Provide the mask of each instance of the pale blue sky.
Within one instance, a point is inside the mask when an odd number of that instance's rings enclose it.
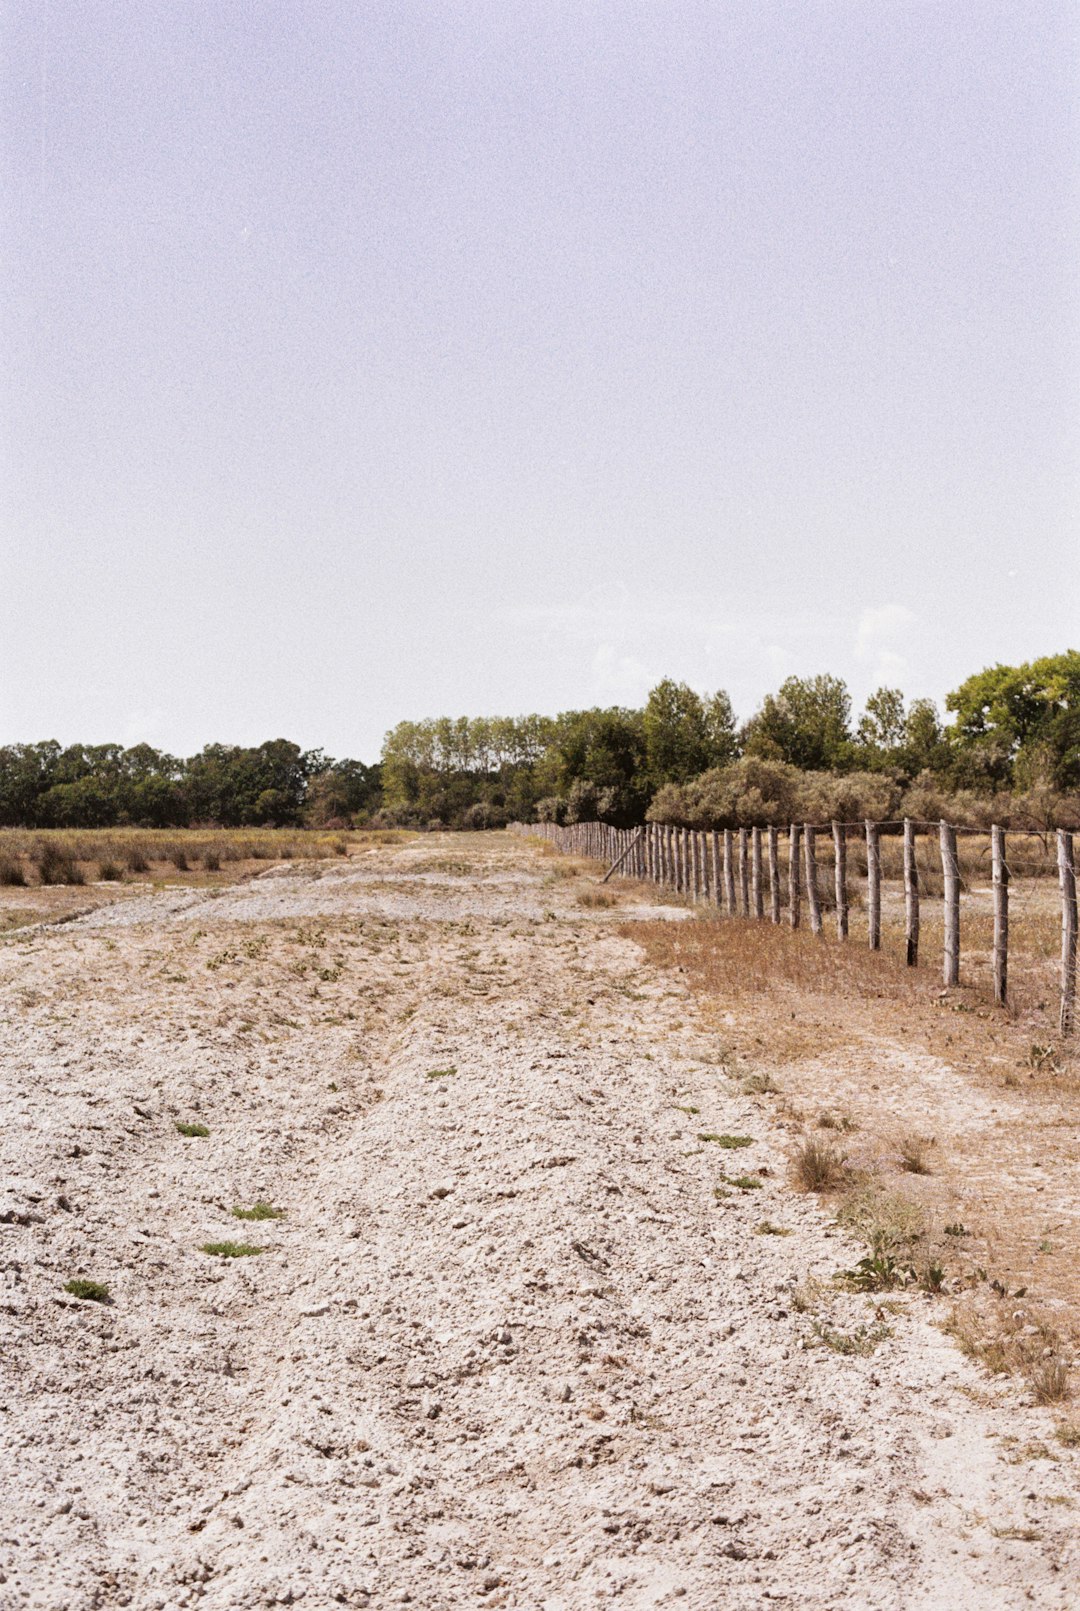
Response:
[[[3,19],[3,485],[0,739],[143,739],[186,753],[212,738],[245,742],[280,734],[370,759],[400,718],[636,702],[663,674],[729,690],[743,716],[788,672],[843,674],[857,700],[883,679],[938,697],[972,670],[1080,643],[1078,152],[1080,9],[1072,0],[811,3],[297,0],[9,0]]]

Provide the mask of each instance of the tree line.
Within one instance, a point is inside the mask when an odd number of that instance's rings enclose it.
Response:
[[[25,827],[347,825],[498,827],[512,820],[569,822],[599,818],[624,827],[652,819],[698,827],[907,815],[1047,826],[1080,822],[1080,652],[1070,651],[1017,666],[998,665],[967,678],[945,701],[945,718],[929,699],[906,700],[900,689],[882,687],[854,720],[846,684],[834,676],[790,677],[741,725],[725,692],[704,696],[669,678],[658,683],[641,708],[612,707],[510,718],[443,718],[401,722],[387,735],[379,764],[337,759],[279,738],[251,748],[212,743],[185,760],[147,746],[15,744],[0,748],[0,825]]]

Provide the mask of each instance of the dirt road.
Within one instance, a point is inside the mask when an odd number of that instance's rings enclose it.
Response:
[[[933,1324],[941,1303],[914,1292],[890,1300],[814,1286],[861,1256],[816,1204],[787,1186],[785,1145],[762,1099],[742,1094],[677,976],[652,972],[614,927],[628,912],[579,905],[582,889],[534,846],[495,836],[428,837],[336,864],[284,869],[224,892],[170,891],[138,896],[0,947],[4,1056],[0,1249],[3,1264],[0,1608],[359,1606],[581,1608],[616,1601],[623,1606],[856,1608],[1074,1606],[1080,1597],[1075,1521],[1080,1455],[1053,1442],[1053,1418],[966,1362]],[[109,1305],[67,1295],[72,1276],[108,1283]],[[200,1248],[229,1241],[261,1247],[260,1254],[223,1259]],[[246,1222],[231,1211],[263,1201],[283,1217]]]

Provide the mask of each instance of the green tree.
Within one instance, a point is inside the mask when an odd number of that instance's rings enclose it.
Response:
[[[842,769],[850,765],[852,758],[849,728],[850,700],[844,681],[826,673],[809,678],[791,677],[785,680],[777,694],[766,696],[760,711],[748,722],[742,738],[745,754],[763,758],[781,760],[805,770]]]

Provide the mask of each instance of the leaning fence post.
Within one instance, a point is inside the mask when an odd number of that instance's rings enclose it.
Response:
[[[1060,1030],[1063,1036],[1072,1031],[1075,1009],[1077,952],[1077,928],[1078,918],[1073,835],[1071,831],[1058,830],[1057,839],[1059,875],[1062,899],[1062,941]]]
[[[798,825],[792,823],[789,832],[789,921],[792,929],[798,929],[800,921],[800,830]]]
[[[764,902],[761,828],[754,825],[751,835],[751,875],[754,916],[759,919],[764,917]]]
[[[768,844],[768,872],[770,903],[770,914],[772,923],[778,925],[781,920],[781,898],[778,851],[778,834],[775,826],[771,825],[767,828]]]
[[[916,852],[915,826],[911,819],[905,818],[903,828],[903,865],[904,873],[905,907],[906,961],[909,967],[917,967],[920,930],[920,909],[919,886]]]
[[[725,911],[728,916],[735,916],[736,908],[733,842],[733,835],[731,829],[725,829],[723,835],[724,882],[725,892]]]
[[[878,825],[869,821],[865,821],[868,873],[868,942],[871,950],[880,950],[881,936],[881,890],[880,835]]]
[[[816,849],[816,831],[812,825],[806,823],[803,828],[806,883],[811,930],[816,936],[822,933],[822,924],[817,874]]]
[[[1009,873],[1007,860],[1005,831],[1000,825],[991,825],[993,915],[993,979],[995,1000],[1001,1005],[1006,1005],[1007,991],[1009,905]]]
[[[835,819],[831,824],[834,847],[834,871],[837,935],[840,940],[846,940],[848,936],[849,918],[846,867],[846,837],[844,825]]]
[[[749,916],[750,907],[749,902],[749,879],[748,832],[746,828],[740,828],[739,833],[738,853],[739,857],[739,874],[740,914],[744,917]]]
[[[941,820],[939,829],[944,887],[944,933],[943,982],[948,987],[959,983],[960,933],[960,883],[957,850],[957,838],[955,828]]]

